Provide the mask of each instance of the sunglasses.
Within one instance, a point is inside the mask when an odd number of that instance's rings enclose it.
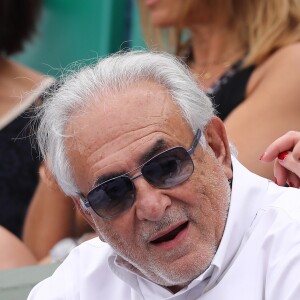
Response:
[[[121,214],[133,206],[136,197],[136,190],[133,181],[141,176],[151,185],[156,188],[162,189],[166,189],[174,187],[186,181],[193,174],[194,166],[191,156],[194,152],[201,136],[201,132],[198,128],[190,149],[188,150],[180,146],[169,149],[153,157],[149,160],[136,168],[124,174],[106,181],[98,185],[89,192],[86,197],[81,193],[77,193],[86,208],[91,207],[97,215],[102,218],[111,219]],[[141,170],[140,174],[130,178],[129,174],[139,169]]]

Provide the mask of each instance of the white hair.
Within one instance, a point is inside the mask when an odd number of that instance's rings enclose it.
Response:
[[[43,157],[63,191],[68,195],[73,196],[78,192],[72,172],[72,168],[67,157],[64,142],[67,137],[65,131],[69,118],[83,109],[94,100],[101,101],[99,95],[109,92],[119,92],[134,84],[144,80],[149,80],[164,86],[174,101],[179,107],[184,117],[195,133],[198,128],[202,131],[214,114],[214,108],[212,102],[199,87],[197,82],[186,66],[174,56],[164,53],[145,51],[131,51],[129,52],[120,52],[99,60],[95,65],[86,67],[66,77],[59,88],[40,106],[37,116],[39,124],[37,132],[37,141]]]

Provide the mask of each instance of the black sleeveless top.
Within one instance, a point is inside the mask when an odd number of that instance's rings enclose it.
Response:
[[[40,161],[37,152],[31,145],[29,124],[32,110],[29,108],[6,126],[0,130],[0,208],[0,224],[15,234],[20,237],[22,233],[22,229],[26,211],[33,194],[38,181],[38,170]]]
[[[206,93],[212,100],[218,116],[223,120],[228,116],[230,112],[234,110],[245,98],[246,89],[248,81],[252,73],[256,66],[250,66],[245,68],[241,68],[241,61],[238,61],[227,71],[222,75],[220,79],[215,82],[212,87],[208,89]]]
[[[22,113],[0,130],[0,225],[1,225],[19,237],[21,237],[22,233],[23,225],[27,209],[37,186],[39,178],[39,172],[40,158],[37,148],[33,146],[32,128],[30,124],[34,113],[33,109],[37,100],[44,101],[44,94],[53,86],[55,82],[52,78],[48,78],[40,88],[42,90],[36,92],[33,101],[34,103]]]
[[[207,95],[211,98],[215,108],[217,112],[217,116],[224,121],[228,115],[245,99],[246,90],[248,81],[252,73],[256,66],[250,66],[242,69],[242,60],[239,60],[233,64],[206,92]],[[188,42],[186,47],[183,48],[180,55],[181,59],[188,65],[194,60],[194,56],[191,47]]]

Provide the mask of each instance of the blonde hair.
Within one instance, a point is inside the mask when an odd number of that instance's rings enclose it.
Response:
[[[242,1],[238,0],[206,0],[216,19],[220,14],[228,16],[228,19],[241,44],[246,50],[246,55],[243,62],[244,66],[255,65],[260,63],[275,51],[284,46],[300,41],[300,0],[246,0]],[[182,41],[182,24],[189,11],[197,6],[198,0],[185,0],[180,18],[174,28],[166,30],[161,30],[153,28],[150,23],[149,14],[142,1],[138,1],[141,14],[141,21],[146,41],[149,47],[167,51],[177,55],[181,53],[185,45]]]

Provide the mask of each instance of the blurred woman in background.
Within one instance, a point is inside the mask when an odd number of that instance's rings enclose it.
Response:
[[[273,180],[273,173],[271,164],[262,164],[258,159],[265,148],[277,137],[290,129],[300,130],[300,81],[299,77],[300,61],[300,0],[271,0],[267,1],[255,0],[236,1],[232,0],[138,0],[139,4],[145,36],[150,48],[164,49],[181,57],[189,66],[197,77],[201,86],[213,100],[220,117],[224,120],[229,137],[238,150],[240,161],[253,172]]]
[[[11,1],[0,0],[0,92],[0,195],[0,224],[7,229],[19,237],[21,237],[24,218],[30,201],[32,197],[38,182],[38,170],[40,162],[38,157],[38,153],[32,148],[30,137],[31,133],[28,126],[32,112],[32,108],[45,87],[51,83],[53,79],[45,77],[35,71],[15,62],[8,57],[22,50],[25,42],[31,37],[35,30],[36,23],[40,12],[41,0],[9,0]],[[33,90],[38,86],[37,90]]]

